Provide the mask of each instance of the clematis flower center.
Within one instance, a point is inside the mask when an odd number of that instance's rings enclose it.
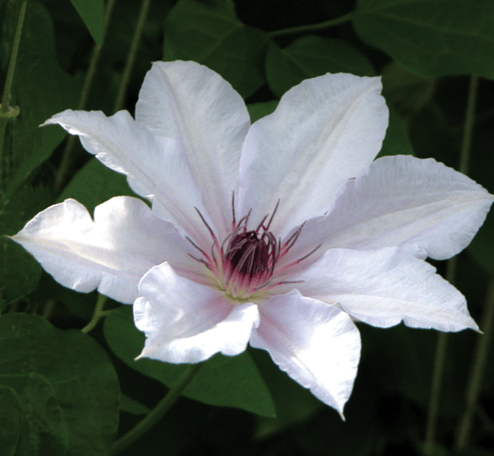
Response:
[[[279,260],[285,256],[294,245],[302,230],[303,224],[284,242],[276,238],[270,230],[271,224],[278,208],[279,201],[270,216],[266,215],[255,230],[251,230],[247,228],[251,211],[237,222],[235,215],[234,202],[232,198],[232,232],[220,243],[215,234],[200,212],[196,209],[202,221],[208,229],[213,240],[210,253],[203,250],[188,237],[189,242],[202,254],[202,259],[189,254],[193,258],[205,265],[209,284],[223,292],[233,303],[259,302],[268,298],[273,287],[288,283],[295,283],[291,281],[276,280],[276,267]],[[306,255],[283,268],[285,270],[312,255],[321,246],[319,245]]]
[[[231,273],[235,273],[242,277],[248,277],[251,279],[258,276],[271,276],[279,256],[279,244],[271,232],[266,231],[260,235],[257,231],[246,231],[246,232],[234,235],[230,241],[224,255],[225,261],[230,269]]]

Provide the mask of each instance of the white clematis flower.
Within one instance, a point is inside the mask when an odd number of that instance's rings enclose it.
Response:
[[[385,157],[372,162],[380,149],[388,121],[388,111],[381,95],[381,79],[331,73],[302,83],[284,94],[276,111],[251,125],[243,99],[218,74],[194,62],[157,62],[147,74],[138,101],[135,120],[124,110],[108,118],[100,112],[64,111],[45,122],[60,125],[72,134],[79,135],[84,147],[108,167],[126,175],[133,191],[152,202],[152,209],[139,199],[118,196],[95,208],[94,222],[84,207],[72,199],[43,210],[15,237],[60,284],[85,293],[94,289],[123,303],[134,303],[135,324],[147,337],[142,356],[173,363],[197,363],[219,352],[231,356],[243,352],[247,344],[267,350],[281,369],[327,404],[342,412],[353,386],[360,355],[360,338],[353,319],[383,328],[403,322],[408,326],[453,331],[478,327],[468,313],[464,297],[422,259],[447,259],[465,248],[483,222],[494,197],[470,179],[433,160],[421,160],[407,156]]]

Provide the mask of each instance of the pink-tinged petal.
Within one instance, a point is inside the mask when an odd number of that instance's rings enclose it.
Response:
[[[140,356],[172,363],[192,363],[204,361],[219,352],[228,356],[238,355],[245,350],[253,328],[259,324],[259,314],[257,306],[251,303],[233,305],[216,289],[198,284],[176,274],[168,262],[151,269],[143,278],[139,285],[140,296],[134,304],[134,317],[137,328],[145,333],[147,337],[145,347]]]
[[[84,148],[112,170],[127,175],[129,185],[136,193],[153,201],[153,210],[159,217],[171,222],[184,232],[191,236],[206,249],[211,243],[209,232],[201,221],[194,207],[199,208],[207,219],[207,212],[202,204],[201,190],[196,183],[180,143],[172,139],[157,136],[135,122],[127,111],[121,111],[108,118],[101,112],[91,111],[91,112],[67,110],[48,119],[44,124],[59,124],[71,134],[78,135]]]
[[[482,224],[494,199],[485,189],[466,176],[432,159],[423,160],[408,156],[381,157],[356,179],[347,183],[337,200],[333,209],[327,217],[309,220],[305,226],[293,250],[293,256],[300,255],[311,246],[323,243],[320,253],[329,248],[376,249],[391,246],[404,247],[419,257],[429,256],[439,260],[450,258],[465,248],[470,242]]]
[[[272,212],[279,199],[281,203],[271,229],[282,237],[292,228],[315,216],[319,216],[328,211],[339,189],[348,179],[356,177],[375,157],[380,150],[388,122],[388,110],[380,93],[382,86],[379,78],[358,77],[350,74],[328,74],[323,76],[307,80],[288,91],[282,98],[275,112],[255,122],[248,133],[244,146],[240,166],[240,206],[242,215],[252,208],[252,221],[254,225],[266,214]]]
[[[351,393],[359,362],[361,345],[358,331],[348,315],[336,308],[311,298],[304,297],[296,290],[288,294],[273,297],[260,306],[261,322],[258,328],[253,331],[250,343],[254,347],[267,350],[276,364],[292,378],[310,391],[323,402],[335,408],[343,417],[343,408]]]
[[[436,269],[424,261],[416,258],[405,250],[393,247],[372,251],[362,251],[342,249],[333,249],[326,252],[320,259],[307,270],[292,279],[304,281],[294,286],[303,294],[339,307],[356,319],[378,327],[391,327],[403,321],[408,326],[422,328],[432,328],[444,331],[458,331],[468,328],[477,330],[478,326],[468,313],[464,296],[450,284],[436,273]]]
[[[135,198],[125,197],[116,197],[96,207],[93,221],[86,208],[76,201],[69,199],[62,203],[51,206],[37,215],[17,234],[12,238],[30,252],[59,283],[80,292],[89,292],[97,288],[99,292],[121,302],[131,304],[138,297],[138,284],[143,275],[152,267],[167,260],[176,267],[178,272],[190,278],[199,278],[202,266],[187,255],[191,248],[187,241],[183,240],[173,225],[157,218],[144,202]]]
[[[174,139],[181,144],[188,161],[192,174],[202,191],[204,205],[214,221],[218,233],[222,238],[227,234],[227,230],[231,225],[231,201],[233,191],[237,189],[239,163],[242,145],[250,125],[250,120],[245,104],[239,94],[219,75],[206,67],[193,62],[175,61],[177,62],[156,62],[146,76],[139,95],[139,100],[136,107],[136,121],[157,135]]]

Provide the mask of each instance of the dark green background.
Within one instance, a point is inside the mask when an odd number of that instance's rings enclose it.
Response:
[[[184,368],[148,360],[133,361],[143,342],[143,335],[134,328],[130,308],[111,301],[105,306],[113,311],[90,335],[79,333],[92,316],[96,294],[78,294],[56,284],[23,249],[2,235],[14,235],[33,215],[53,203],[73,196],[91,210],[111,196],[132,194],[123,177],[104,168],[75,142],[67,174],[55,185],[67,139],[60,127],[37,128],[48,117],[67,108],[77,108],[96,42],[100,47],[100,57],[84,109],[113,111],[142,1],[117,0],[105,34],[103,0],[29,0],[12,90],[11,106],[20,108],[19,116],[2,121],[5,129],[0,170],[0,432],[1,456],[58,455],[109,455],[113,441],[136,425],[159,401]],[[381,154],[413,154],[419,157],[431,157],[458,168],[470,75],[481,75],[468,175],[494,193],[494,2],[490,0],[367,0],[353,1],[235,0],[152,0],[123,102],[132,114],[142,80],[152,61],[181,59],[198,61],[223,75],[245,99],[253,120],[271,112],[284,92],[304,79],[330,72],[383,76],[384,94],[391,111],[390,124]],[[264,352],[252,350],[236,358],[214,357],[202,370],[178,403],[151,431],[126,450],[123,455],[329,455],[333,456],[422,455],[437,333],[400,326],[386,330],[359,325],[364,345],[355,388],[345,410],[346,422],[280,371]],[[451,449],[456,427],[463,412],[466,384],[478,335],[470,331],[449,335],[438,422],[436,455],[486,456],[494,450],[493,365],[491,351],[468,449],[458,454]],[[455,285],[466,295],[472,315],[480,322],[488,283],[494,276],[494,216],[490,216],[471,246],[459,255]],[[0,90],[3,90],[21,0],[0,0]],[[351,19],[333,27],[280,31],[336,19],[351,13]],[[437,263],[439,271],[444,274],[445,263]]]

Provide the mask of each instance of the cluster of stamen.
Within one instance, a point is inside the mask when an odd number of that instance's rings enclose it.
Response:
[[[277,263],[291,250],[302,230],[303,224],[284,242],[276,238],[270,230],[271,224],[279,206],[279,200],[270,217],[266,215],[255,230],[247,230],[251,211],[237,222],[235,217],[234,200],[232,197],[232,231],[220,244],[215,234],[198,209],[196,209],[202,221],[208,229],[213,240],[209,254],[202,249],[189,238],[187,238],[195,248],[201,252],[202,259],[189,254],[194,259],[204,264],[211,274],[211,285],[219,289],[235,302],[257,301],[270,289],[277,285],[294,282],[280,281],[272,281]],[[320,247],[318,246],[308,254],[293,263],[298,263],[308,257]]]

